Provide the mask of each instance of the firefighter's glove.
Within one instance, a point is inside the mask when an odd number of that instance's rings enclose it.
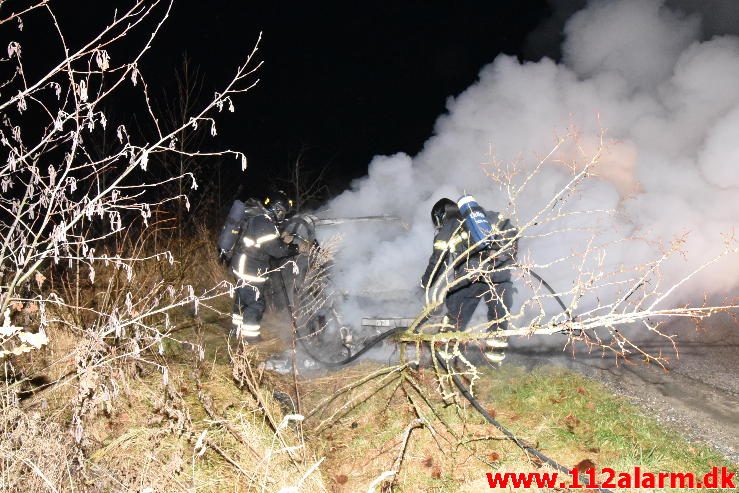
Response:
[[[285,233],[282,233],[281,238],[283,242],[289,244],[293,243],[295,237],[296,236],[287,232],[283,232]]]
[[[306,254],[310,252],[311,248],[311,243],[303,240],[298,242],[298,252],[301,254]]]

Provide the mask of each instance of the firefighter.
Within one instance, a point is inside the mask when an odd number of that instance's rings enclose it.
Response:
[[[281,237],[279,227],[291,210],[292,204],[284,192],[276,191],[267,196],[262,203],[252,199],[247,201],[240,230],[240,234],[230,261],[230,267],[236,278],[237,285],[232,312],[232,323],[237,335],[248,341],[257,341],[260,337],[260,323],[265,309],[264,292],[264,285],[268,278],[271,262],[297,254],[299,249],[296,243],[284,241]]]
[[[512,305],[513,290],[510,267],[514,263],[515,245],[500,251],[507,239],[515,237],[516,233],[509,220],[501,218],[497,212],[484,211],[485,216],[500,233],[493,234],[492,241],[471,252],[469,248],[475,244],[467,228],[457,203],[447,198],[442,198],[432,207],[431,216],[435,229],[433,251],[420,285],[426,289],[444,277],[443,283],[456,283],[448,291],[445,299],[446,311],[445,324],[457,331],[465,330],[482,297],[486,305],[488,322],[499,321],[487,330],[491,332],[507,329],[507,315]],[[505,356],[504,350],[507,346],[507,340],[503,337],[486,339],[484,354],[490,363],[501,364]],[[480,263],[497,251],[495,259],[480,269]],[[470,278],[469,273],[479,269],[479,275]],[[467,252],[465,258],[458,258]]]
[[[277,294],[275,306],[285,308],[279,300],[288,304],[293,316],[302,311],[296,305],[296,292],[300,291],[310,266],[311,257],[310,253],[312,248],[317,248],[318,243],[315,237],[315,228],[313,216],[297,213],[292,215],[279,225],[282,242],[297,245],[297,256],[287,256],[273,262],[274,274],[270,279],[273,283],[273,292]],[[288,263],[298,268],[282,268]]]

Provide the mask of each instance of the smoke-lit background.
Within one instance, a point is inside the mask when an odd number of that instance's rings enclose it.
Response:
[[[480,70],[478,81],[458,96],[448,100],[446,113],[438,117],[434,132],[417,155],[376,156],[369,165],[369,173],[328,204],[324,214],[333,216],[396,215],[403,219],[403,226],[359,224],[342,228],[343,246],[337,260],[336,281],[339,289],[355,296],[389,292],[399,305],[367,306],[364,301],[346,304],[349,318],[365,315],[407,315],[420,302],[419,279],[431,250],[433,232],[429,216],[431,205],[443,195],[456,199],[464,192],[474,193],[486,208],[506,211],[506,198],[483,172],[492,152],[497,160],[530,170],[571,124],[581,131],[581,143],[594,150],[601,131],[606,130],[607,150],[594,179],[590,179],[570,201],[569,210],[613,209],[614,215],[583,216],[566,224],[596,226],[602,231],[599,242],[642,236],[653,242],[633,240],[609,247],[605,267],[638,264],[658,257],[662,243],[687,233],[686,254],[667,264],[665,282],[677,280],[725,248],[722,235],[732,234],[739,216],[739,41],[731,32],[739,25],[739,2],[707,1],[621,0],[617,1],[555,2],[556,15],[529,38],[529,51],[557,54],[551,43],[561,40],[561,61],[522,62],[503,54]],[[669,300],[702,302],[704,295],[734,294],[739,278],[739,259],[735,254],[712,267]],[[572,175],[564,166],[550,165],[538,177],[519,200],[519,221],[527,221]],[[586,234],[567,234],[523,243],[521,248],[540,264],[584,248]],[[571,264],[541,273],[558,289],[569,289],[575,279]]]
[[[688,233],[687,258],[677,257],[666,268],[671,280],[682,276],[723,249],[722,235],[731,235],[737,223],[739,176],[739,3],[735,0],[522,0],[518,2],[431,1],[379,2],[360,6],[340,1],[323,1],[320,8],[304,2],[285,7],[272,3],[248,5],[235,0],[212,0],[206,8],[196,2],[176,2],[158,40],[141,65],[142,73],[162,87],[151,93],[156,101],[176,93],[171,83],[185,52],[205,77],[203,97],[219,87],[251,50],[260,30],[265,33],[256,58],[265,62],[259,71],[260,84],[236,103],[237,112],[225,116],[217,136],[203,145],[244,150],[250,162],[244,174],[238,162],[206,163],[223,173],[215,216],[220,219],[238,189],[242,198],[264,194],[300,153],[307,172],[329,165],[323,177],[334,199],[319,210],[324,217],[398,215],[403,223],[357,224],[320,230],[322,235],[343,234],[343,246],[337,259],[336,282],[341,291],[351,294],[345,307],[353,324],[363,315],[411,315],[420,302],[419,280],[431,250],[433,233],[429,217],[430,206],[443,195],[456,199],[463,191],[474,193],[486,208],[507,211],[506,198],[483,172],[493,156],[504,165],[516,162],[525,172],[573,125],[581,131],[581,142],[593,151],[601,129],[606,131],[607,151],[594,177],[569,202],[569,210],[612,209],[616,214],[587,216],[567,225],[599,228],[601,244],[639,236],[652,242],[628,241],[607,249],[606,268],[641,263],[659,256],[660,243]],[[73,45],[110,20],[115,7],[128,2],[59,2],[61,26]],[[701,302],[704,294],[734,295],[739,261],[736,255],[721,261],[671,299]],[[518,200],[519,222],[525,222],[571,175],[563,166],[549,165]],[[583,249],[589,235],[572,233],[521,244],[539,264]],[[43,59],[57,35],[30,19],[24,32],[16,33],[26,60]],[[557,290],[569,290],[576,276],[571,264],[540,272]],[[347,192],[340,193],[351,179],[366,173]]]

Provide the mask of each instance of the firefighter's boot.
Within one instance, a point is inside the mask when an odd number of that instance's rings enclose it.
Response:
[[[484,353],[487,360],[492,364],[500,366],[505,358],[505,354],[504,350],[508,347],[507,337],[494,337],[486,339]]]

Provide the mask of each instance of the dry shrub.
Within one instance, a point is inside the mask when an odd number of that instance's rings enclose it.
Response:
[[[98,486],[96,473],[88,468],[88,454],[101,446],[101,422],[114,416],[129,385],[142,375],[155,374],[160,386],[167,388],[169,369],[164,347],[183,345],[176,335],[186,318],[191,322],[198,309],[227,294],[231,287],[224,283],[188,282],[208,237],[173,248],[173,220],[158,213],[173,203],[189,205],[186,187],[197,187],[193,174],[159,169],[167,164],[166,156],[185,152],[174,141],[199,125],[216,134],[216,117],[222,109],[234,111],[234,99],[253,85],[253,50],[223,89],[203,101],[172,128],[159,127],[149,92],[153,86],[138,66],[170,12],[172,2],[135,0],[112,14],[108,24],[85,41],[69,44],[58,25],[53,2],[25,0],[10,8],[0,1],[0,22],[17,41],[10,42],[0,112],[4,123],[2,141],[8,157],[0,166],[3,187],[0,202],[0,353],[4,357],[5,377],[2,454],[6,485],[34,475],[53,490]],[[21,55],[23,39],[35,34],[22,32],[24,18],[32,29],[49,29],[59,33],[57,59],[44,59],[41,64]],[[113,109],[124,91],[133,91],[141,105],[121,114]],[[231,156],[245,168],[246,156],[236,151],[215,152],[208,156]],[[168,194],[166,184],[172,180],[185,185],[175,197]],[[152,124],[150,129],[136,132],[129,128],[134,115],[141,125]],[[188,349],[202,359],[202,349],[191,343]],[[198,149],[186,150],[191,159],[200,157]],[[34,74],[32,79],[11,74]],[[181,252],[176,262],[171,251]]]
[[[48,419],[40,412],[27,412],[22,409],[16,395],[6,387],[2,392],[0,406],[0,416],[2,428],[0,435],[0,490],[11,492],[52,491],[63,489],[69,484],[70,466],[74,461],[76,451],[71,436],[65,428],[54,421]]]

